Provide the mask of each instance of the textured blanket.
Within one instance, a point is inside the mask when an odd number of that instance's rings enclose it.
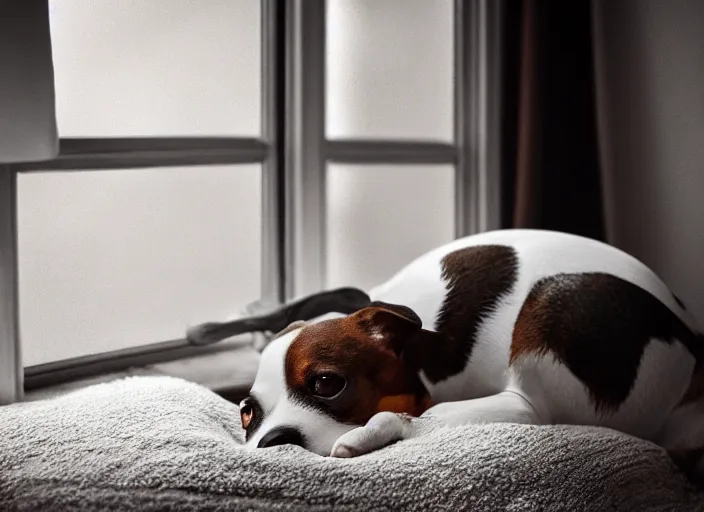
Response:
[[[489,425],[439,429],[417,439],[401,442],[364,457],[337,460],[318,456],[297,447],[286,446],[250,451],[243,450],[237,407],[199,385],[168,377],[136,377],[87,388],[55,399],[0,407],[0,511],[128,510],[231,510],[329,510],[354,511],[368,510],[587,511],[704,511],[704,496],[686,482],[661,448],[608,430],[591,428]]]

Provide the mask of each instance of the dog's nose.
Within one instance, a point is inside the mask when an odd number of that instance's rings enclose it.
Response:
[[[303,436],[297,429],[290,427],[280,427],[274,429],[266,434],[258,443],[258,448],[263,448],[288,444],[299,446],[303,447]]]

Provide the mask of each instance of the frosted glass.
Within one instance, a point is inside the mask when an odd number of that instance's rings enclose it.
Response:
[[[230,316],[242,306],[260,297],[261,223],[261,165],[247,165],[55,173],[20,174],[18,180],[18,215],[20,290],[20,318],[24,366],[184,337],[186,325]]]
[[[327,0],[327,77],[327,93],[326,129],[328,137],[418,139],[449,141],[453,139],[453,1],[447,0]]]
[[[58,125],[60,136],[97,136],[258,135],[260,131],[260,0],[242,0],[50,0],[50,17],[55,76]]]
[[[381,283],[418,256],[433,248],[450,241],[454,238],[454,171],[452,166],[395,166],[381,165],[367,166],[334,164],[329,166],[327,173],[327,283],[329,287],[350,285],[366,289]]]

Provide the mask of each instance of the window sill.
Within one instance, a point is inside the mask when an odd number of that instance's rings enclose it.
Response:
[[[224,351],[184,358],[178,360],[132,368],[124,371],[105,374],[28,391],[25,395],[24,401],[32,401],[53,398],[84,387],[132,376],[170,376],[180,378],[206,386],[226,399],[236,403],[246,396],[254,380],[259,361],[259,353],[250,346],[241,346]]]

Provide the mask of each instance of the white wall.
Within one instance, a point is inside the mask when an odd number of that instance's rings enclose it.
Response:
[[[182,337],[188,323],[226,317],[260,295],[260,178],[258,166],[241,166],[27,175],[19,179],[19,223],[21,324],[25,365]],[[59,133],[63,136],[257,135],[260,129],[259,66],[259,0],[121,0],[117,3],[88,0],[52,0],[51,13]],[[327,135],[452,140],[452,0],[331,0],[329,4]],[[453,170],[442,166],[332,166],[329,175],[329,285],[371,286],[426,250],[453,238]]]
[[[658,272],[704,324],[704,202],[702,198],[704,190],[704,3],[700,0],[624,0],[618,1],[600,0],[595,4],[596,52],[601,139],[604,161],[609,241],[640,258]]]

